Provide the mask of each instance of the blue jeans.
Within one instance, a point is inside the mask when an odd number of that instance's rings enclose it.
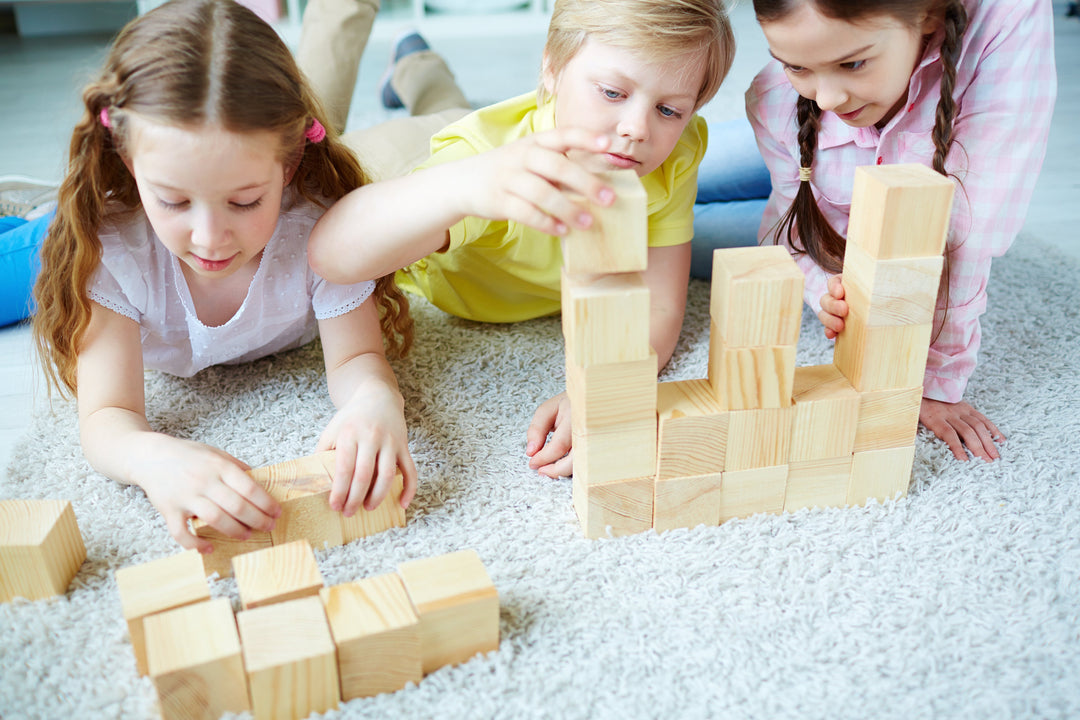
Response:
[[[710,124],[708,146],[699,169],[697,203],[694,209],[695,216],[691,271],[692,278],[711,279],[712,255],[715,249],[756,245],[762,216],[771,188],[769,172],[760,155],[751,126],[746,119]]]
[[[40,269],[40,249],[55,211],[29,222],[15,217],[0,217],[0,327],[21,321],[33,313],[32,290]]]

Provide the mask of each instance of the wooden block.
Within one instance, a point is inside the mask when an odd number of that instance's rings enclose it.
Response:
[[[915,387],[860,393],[860,407],[853,451],[858,452],[870,450],[907,447],[914,445],[917,434],[923,387],[920,385]]]
[[[852,468],[852,454],[841,457],[810,460],[790,463],[784,508],[785,512],[793,512],[803,508],[844,507],[847,503],[847,497]]]
[[[563,267],[572,274],[641,272],[647,268],[648,236],[647,198],[645,189],[634,170],[618,170],[597,174],[616,192],[615,202],[609,207],[589,206],[594,221],[588,230],[573,228],[562,240]]]
[[[932,323],[945,259],[941,256],[877,260],[857,245],[851,244],[846,249],[842,277],[845,290],[845,300],[849,306],[857,307],[869,326],[902,325],[923,325]]]
[[[793,395],[795,407],[792,432],[792,443],[789,458],[791,463],[847,456],[853,451],[860,408],[860,395],[838,369],[832,364],[800,367],[795,370]]]
[[[304,539],[237,556],[232,561],[242,608],[249,609],[318,594],[324,583],[312,548]]]
[[[226,598],[218,598],[148,616],[145,621],[146,643],[149,672],[157,692],[162,718],[166,720],[217,720],[224,712],[239,713],[250,710],[246,675],[244,669],[238,632],[230,601]]]
[[[271,533],[253,530],[245,541],[230,537],[212,527],[199,518],[193,518],[189,521],[192,532],[201,538],[209,540],[213,545],[213,552],[201,555],[205,575],[209,576],[216,572],[220,578],[232,577],[232,559],[241,554],[271,547],[272,543]]]
[[[788,471],[788,465],[761,467],[744,470],[723,472],[720,496],[719,524],[734,518],[745,517],[761,513],[778,514],[784,510]]]
[[[922,384],[933,325],[884,326],[872,327],[866,325],[865,318],[852,306],[845,321],[845,328],[836,338],[833,362],[859,392],[866,392],[909,387]]]
[[[804,277],[787,250],[779,245],[740,248],[720,249],[714,252],[710,312],[720,335],[729,347],[796,345],[801,321]]]
[[[636,361],[649,358],[651,351],[649,340],[650,293],[641,273],[600,276],[572,276],[562,273],[562,323],[567,362],[579,366]]]
[[[250,475],[282,505],[282,514],[277,519],[271,535],[273,545],[281,545],[300,539],[306,539],[316,548],[339,546],[345,543],[340,513],[332,511],[329,506],[329,494],[331,489],[335,452],[330,451],[250,470]]]
[[[588,433],[593,431],[617,428],[626,424],[654,417],[657,409],[657,355],[650,350],[649,356],[642,360],[584,366],[579,366],[568,361],[566,371],[566,389],[571,405],[571,415],[572,427]]]
[[[657,393],[658,433],[657,476],[659,480],[684,477],[707,476],[720,472],[724,466],[727,441],[729,414],[722,412],[706,379],[689,380],[659,383]]]
[[[920,164],[865,166],[856,168],[847,238],[847,245],[857,244],[871,256],[879,259],[938,256],[944,251],[954,189],[953,181]]]
[[[616,537],[638,533],[650,529],[653,525],[654,480],[652,476],[593,484],[584,483],[575,475],[573,482],[573,501],[584,536],[593,539],[610,536]]]
[[[445,665],[456,664],[469,660],[478,653],[485,653],[499,648],[499,598],[495,588],[475,549],[401,563],[398,571],[418,617],[423,673],[427,674]]]
[[[352,517],[347,517],[342,513],[338,513],[342,528],[344,542],[347,543],[362,537],[366,537],[396,527],[406,527],[406,512],[399,502],[403,491],[403,475],[398,470],[393,480],[390,491],[380,504],[374,510],[368,511],[361,506]]]
[[[252,713],[256,720],[300,720],[315,712],[324,712],[339,707],[340,691],[335,647],[321,600],[317,596],[298,599],[242,611],[236,616],[250,691]]]
[[[337,651],[342,700],[346,700],[399,690],[410,682],[418,683],[423,677],[419,620],[399,575],[392,573],[355,582],[324,588],[320,592]]]
[[[722,485],[722,474],[718,472],[713,474],[693,477],[659,478],[655,481],[653,526],[659,532],[676,528],[691,528],[700,525],[717,525],[719,521]]]
[[[906,496],[910,483],[915,450],[914,446],[900,448],[860,451],[853,454],[852,470],[847,500],[848,505],[865,505],[871,497],[881,502],[896,497]]]
[[[719,335],[715,322],[711,324],[708,379],[719,406],[725,410],[790,407],[792,400],[792,385],[796,362],[796,345],[749,347],[729,347]]]
[[[651,416],[596,431],[586,431],[574,426],[572,430],[573,462],[573,477],[579,482],[590,484],[629,480],[646,476],[652,477],[656,473],[657,433],[657,418],[655,414]]]
[[[730,411],[724,470],[744,470],[785,465],[790,453],[794,407]]]
[[[210,592],[199,553],[194,550],[187,550],[178,554],[139,565],[118,569],[115,574],[124,619],[127,623],[139,675],[147,675],[149,670],[147,659],[145,632],[145,620],[153,614],[208,600]]]
[[[33,600],[64,594],[86,557],[85,546],[70,502],[65,500],[25,500],[13,499],[0,501],[0,602],[8,602],[17,597]]]

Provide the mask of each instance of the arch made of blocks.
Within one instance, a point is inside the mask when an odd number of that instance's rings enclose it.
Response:
[[[593,229],[563,239],[562,299],[567,391],[571,403],[574,456],[573,502],[586,537],[718,524],[738,516],[860,504],[906,494],[910,479],[922,389],[954,188],[952,181],[921,165],[882,165],[856,169],[843,275],[849,314],[829,364],[797,368],[795,359],[803,302],[804,277],[785,247],[767,246],[718,250],[714,255],[708,377],[658,384],[656,356],[648,344],[649,291],[642,276],[647,255],[646,195],[632,170],[609,174],[618,199],[611,208],[593,208]]]

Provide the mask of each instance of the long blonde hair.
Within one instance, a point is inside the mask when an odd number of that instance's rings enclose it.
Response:
[[[34,337],[50,388],[76,393],[77,354],[93,308],[86,287],[100,261],[99,229],[108,212],[137,210],[141,205],[135,182],[124,163],[128,112],[157,122],[180,127],[197,127],[212,122],[231,132],[271,131],[280,135],[282,152],[302,148],[281,159],[283,163],[297,162],[296,153],[303,152],[289,185],[310,201],[335,200],[367,182],[360,165],[331,130],[321,142],[305,142],[305,133],[315,120],[329,128],[324,112],[295,63],[293,56],[274,30],[251,11],[231,0],[173,0],[130,22],[115,39],[100,75],[83,90],[84,113],[72,133],[67,172],[59,191],[57,214],[42,248],[42,269],[34,290],[37,309],[33,321]],[[388,275],[377,282],[375,300],[379,307],[381,326],[390,354],[405,354],[413,338],[407,300]]]

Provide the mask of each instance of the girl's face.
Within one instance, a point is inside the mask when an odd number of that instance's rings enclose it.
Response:
[[[157,123],[141,117],[130,117],[127,166],[134,176],[145,213],[162,243],[197,275],[207,279],[226,278],[252,263],[256,266],[277,225],[287,173],[280,159],[278,135],[267,131],[233,133],[212,125],[186,129]]]
[[[556,77],[545,64],[543,79],[546,91],[555,98],[555,119],[557,127],[580,127],[609,137],[611,142],[607,153],[584,153],[576,159],[595,172],[632,168],[641,178],[659,167],[671,153],[692,117],[704,76],[705,52],[695,51],[662,63],[645,61],[626,50],[587,39]]]
[[[802,2],[783,18],[762,24],[771,54],[782,63],[791,85],[802,96],[815,101],[823,111],[832,112],[851,127],[885,126],[905,104],[910,78],[923,53],[923,37],[934,30],[929,20],[913,28],[890,16],[871,17],[856,24],[822,16],[811,2]]]

